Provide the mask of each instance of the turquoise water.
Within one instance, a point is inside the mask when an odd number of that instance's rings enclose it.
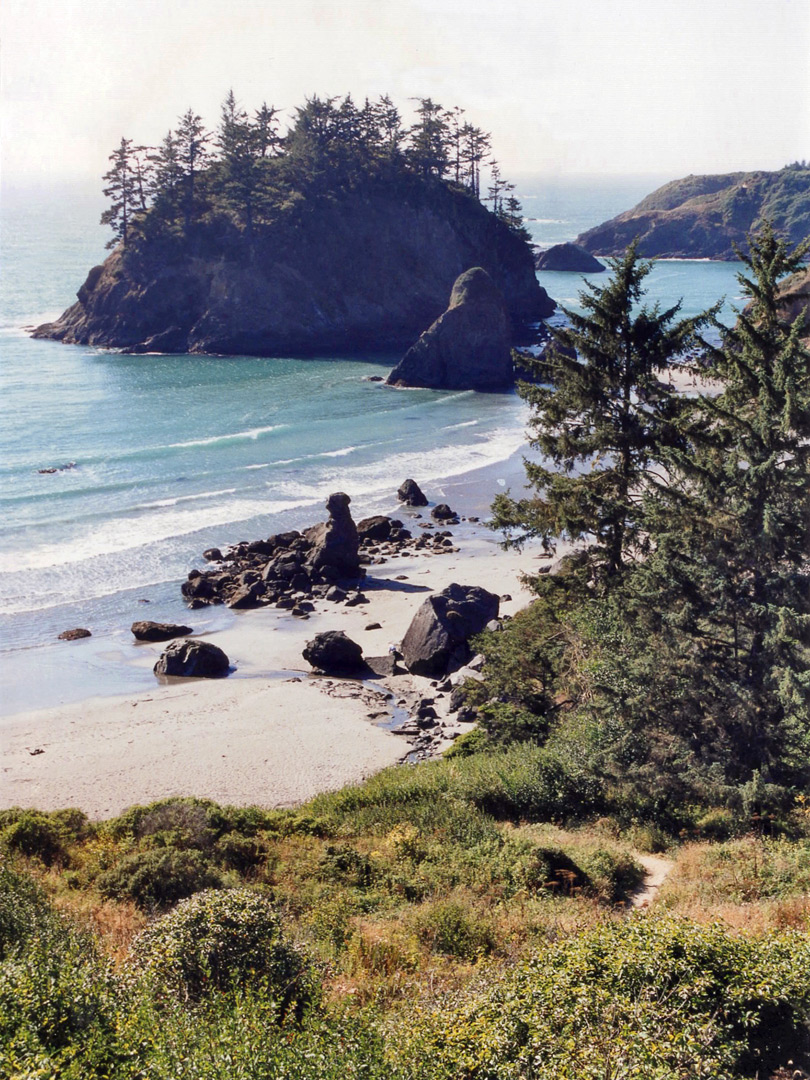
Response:
[[[337,489],[350,493],[356,515],[394,509],[396,488],[407,475],[439,493],[444,480],[510,459],[523,444],[526,410],[514,394],[392,390],[368,379],[386,373],[399,357],[385,355],[362,360],[265,358],[133,357],[102,350],[31,340],[24,329],[59,314],[72,300],[88,269],[104,257],[105,232],[96,225],[101,205],[95,192],[69,188],[58,192],[9,193],[2,203],[2,294],[0,326],[4,423],[0,435],[0,510],[5,529],[0,565],[0,643],[5,651],[42,649],[68,626],[90,626],[95,637],[122,635],[150,600],[149,618],[182,618],[178,584],[206,548],[320,521],[326,494]],[[603,186],[522,178],[518,186],[535,240],[543,245],[569,238],[633,203],[655,185],[648,178]],[[651,296],[667,306],[684,296],[683,314],[693,314],[725,295],[732,302],[740,296],[732,264],[659,262],[649,280]],[[575,308],[581,275],[542,274],[540,280],[554,298]]]

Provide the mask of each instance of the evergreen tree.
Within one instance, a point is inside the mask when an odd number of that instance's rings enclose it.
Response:
[[[702,319],[674,322],[680,305],[665,311],[638,305],[651,264],[640,261],[633,245],[621,259],[612,260],[613,276],[605,287],[590,284],[580,299],[586,313],[565,312],[569,325],[555,331],[548,360],[537,367],[537,374],[554,385],[522,384],[520,392],[532,408],[530,444],[541,451],[554,468],[527,462],[527,476],[537,495],[516,501],[505,495],[496,498],[494,525],[517,535],[516,543],[529,536],[540,536],[548,547],[560,536],[576,540],[591,536],[594,550],[608,579],[620,573],[645,547],[643,499],[646,490],[662,482],[658,461],[661,448],[680,439],[676,423],[677,400],[660,375],[684,349]]]
[[[150,156],[151,170],[149,175],[148,192],[158,215],[170,221],[175,220],[181,193],[181,184],[183,173],[177,138],[171,130],[166,135],[160,145],[153,150]]]
[[[442,106],[428,99],[418,99],[417,121],[411,128],[408,155],[412,168],[424,178],[442,178],[448,169],[448,126],[445,112]]]
[[[752,301],[732,328],[720,327],[723,348],[713,350],[713,374],[723,385],[718,396],[702,396],[697,404],[691,453],[673,456],[682,480],[659,512],[657,550],[642,576],[655,609],[670,612],[663,626],[675,665],[687,669],[704,725],[712,724],[745,780],[757,768],[773,780],[807,766],[810,743],[810,354],[800,339],[801,321],[786,321],[780,310],[779,280],[799,268],[810,243],[791,252],[767,225],[758,237],[749,237],[749,254],[741,256],[750,273],[738,275],[744,292]]]
[[[129,241],[133,214],[139,205],[139,193],[132,140],[123,138],[118,147],[109,157],[111,167],[102,179],[107,183],[103,190],[104,196],[112,200],[110,207],[101,214],[101,224],[112,226],[114,236],[107,243],[108,248],[114,247],[120,242],[126,247]]]
[[[207,147],[209,136],[204,127],[201,117],[189,109],[180,118],[178,127],[175,134],[177,151],[181,169],[182,204],[186,230],[190,227],[196,213],[196,205],[198,194],[199,178],[205,166],[208,155]]]

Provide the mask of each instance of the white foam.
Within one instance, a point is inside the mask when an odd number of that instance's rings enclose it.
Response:
[[[262,435],[270,433],[284,427],[286,425],[271,425],[238,432],[169,444],[170,449],[185,448],[219,444],[235,441],[250,440],[256,440]]]
[[[206,492],[153,501],[135,506],[134,510],[144,510],[174,506],[183,503],[233,494],[236,492],[237,488],[229,488],[210,492]]]

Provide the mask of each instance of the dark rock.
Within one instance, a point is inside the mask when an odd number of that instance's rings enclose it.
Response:
[[[63,632],[58,635],[58,639],[61,640],[71,641],[93,636],[89,630],[82,628],[75,628]]]
[[[365,662],[367,666],[372,672],[380,677],[388,677],[400,674],[405,674],[405,669],[397,664],[396,657],[390,653],[383,656],[366,657]]]
[[[360,540],[377,541],[387,540],[391,533],[392,527],[392,522],[390,518],[386,516],[379,515],[364,519],[357,523],[357,530]]]
[[[143,341],[130,346],[126,351],[134,354],[155,353],[172,354],[185,353],[188,348],[188,332],[179,326],[175,325],[150,336]],[[102,270],[103,266],[96,268]]]
[[[350,498],[346,493],[338,492],[330,495],[326,502],[329,518],[320,531],[318,527],[313,531],[313,546],[307,561],[309,566],[314,570],[323,571],[327,566],[345,577],[360,577],[359,548],[359,539],[357,529],[349,511]]]
[[[329,587],[325,597],[329,602],[340,603],[346,600],[347,592],[336,585],[333,586]]]
[[[441,503],[432,508],[431,515],[435,521],[450,521],[457,518],[456,513],[450,508],[448,504]]]
[[[316,635],[314,639],[308,642],[302,653],[305,660],[314,668],[327,674],[355,674],[364,669],[362,648],[341,631],[327,631]]]
[[[345,606],[349,607],[356,606],[369,603],[368,598],[364,593],[358,591],[349,594],[346,599]]]
[[[511,386],[514,381],[511,353],[511,331],[508,311],[503,296],[487,272],[480,267],[473,267],[458,278],[453,287],[447,311],[430,327],[408,351],[386,380],[392,385],[459,389],[498,390]]]
[[[164,651],[154,667],[155,675],[213,678],[227,676],[230,664],[227,655],[218,647],[208,642],[197,640],[173,641]]]
[[[397,495],[398,500],[408,506],[415,507],[419,507],[428,505],[428,501],[416,482],[412,479],[406,479],[402,484],[398,490]]]
[[[216,547],[212,547],[203,552],[203,558],[209,561],[223,561],[223,556],[221,550]]]
[[[160,623],[152,621],[135,621],[130,628],[137,641],[158,642],[192,634],[192,628],[181,624]]]
[[[602,272],[607,268],[584,248],[575,243],[564,243],[553,246],[544,252],[538,252],[535,258],[536,269],[542,271],[555,271],[593,273]]]
[[[370,631],[378,629],[381,629],[381,624],[378,622],[373,622],[368,624],[364,627],[365,631]]]
[[[184,597],[191,599],[210,600],[214,598],[215,594],[215,590],[211,580],[200,575],[188,580],[181,585],[181,592]]]
[[[439,677],[462,665],[470,655],[468,639],[483,630],[487,623],[498,615],[499,601],[497,596],[479,587],[454,584],[425,600],[417,611],[406,633],[401,646],[405,664],[413,674],[431,677]]]
[[[265,582],[254,582],[244,585],[235,591],[228,600],[228,606],[233,609],[248,609],[259,606],[265,594]]]

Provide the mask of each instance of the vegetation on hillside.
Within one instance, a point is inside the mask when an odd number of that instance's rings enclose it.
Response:
[[[445,182],[482,199],[481,173],[486,167],[492,180],[483,197],[497,217],[524,237],[521,208],[514,194],[514,185],[503,179],[491,153],[491,136],[466,120],[462,108],[445,109],[430,99],[418,99],[415,121],[407,126],[388,95],[356,106],[351,97],[311,98],[295,110],[294,120],[282,133],[280,111],[265,104],[252,115],[242,108],[230,91],[224,102],[217,131],[207,131],[203,119],[190,108],[157,147],[137,146],[124,137],[111,155],[103,193],[111,200],[101,219],[114,231],[108,246],[128,245],[138,236],[186,236],[197,222],[225,217],[252,243],[255,230],[299,209],[309,200],[336,197],[339,193],[383,183],[388,186]]]
[[[740,284],[752,303],[733,328],[719,327],[723,346],[711,349],[711,372],[720,392],[687,397],[667,388],[666,369],[690,325],[670,325],[676,313],[636,308],[639,281],[648,270],[632,250],[614,264],[614,279],[584,296],[587,313],[561,332],[542,373],[554,380],[554,389],[526,385],[522,392],[533,407],[533,441],[557,463],[557,473],[529,465],[533,496],[516,500],[504,494],[495,503],[495,520],[518,544],[525,535],[540,536],[550,546],[563,538],[579,543],[565,573],[535,580],[539,600],[499,634],[482,639],[488,682],[472,689],[491,741],[525,738],[543,743],[651,818],[674,823],[690,804],[726,805],[730,811],[778,814],[810,781],[810,354],[800,339],[802,319],[785,320],[778,304],[778,281],[798,268],[808,244],[792,251],[768,229],[752,240]]]

